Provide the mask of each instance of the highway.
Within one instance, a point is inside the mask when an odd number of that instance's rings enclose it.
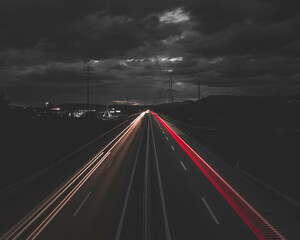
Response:
[[[176,133],[167,121],[154,113],[147,111],[133,118],[112,134],[105,145],[95,144],[81,153],[80,158],[85,156],[88,160],[75,171],[72,175],[66,170],[69,163],[62,168],[72,177],[63,180],[58,177],[59,173],[54,170],[49,174],[57,176],[56,182],[61,181],[59,186],[50,194],[45,190],[43,201],[39,201],[41,197],[33,201],[24,197],[24,201],[32,202],[31,207],[24,208],[23,212],[15,215],[20,219],[9,227],[1,234],[3,239],[73,239],[137,240],[162,239],[171,240],[198,239],[295,239],[299,226],[292,217],[270,217],[272,221],[259,210],[270,207],[270,200],[258,189],[243,179],[235,180],[241,177],[214,160],[209,154],[205,153],[200,157],[197,153],[199,149],[187,139],[183,139],[184,133]],[[31,190],[27,188],[21,193],[43,189],[39,183]],[[233,187],[230,182],[236,182]],[[17,198],[16,202],[23,199]],[[6,213],[8,217],[10,209]],[[10,205],[15,203],[11,200]]]

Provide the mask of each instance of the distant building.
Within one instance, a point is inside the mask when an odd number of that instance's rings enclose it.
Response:
[[[110,109],[109,108],[107,105],[106,109],[102,115],[102,118],[105,120],[113,120],[121,118],[125,116],[126,115],[122,114],[121,110],[117,109],[114,107]]]

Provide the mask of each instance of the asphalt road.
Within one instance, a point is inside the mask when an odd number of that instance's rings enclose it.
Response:
[[[259,227],[255,228],[241,216],[238,208],[242,208],[242,204],[236,203],[233,196],[230,201],[225,197],[227,190],[218,189],[217,180],[213,184],[211,179],[199,168],[172,134],[155,115],[145,112],[130,121],[115,133],[106,146],[99,146],[87,155],[89,161],[85,162],[73,176],[67,180],[41,203],[17,224],[3,235],[3,239],[47,239],[51,240],[68,239],[98,239],[113,240],[126,239],[131,240],[156,239],[172,239],[176,240],[193,239],[259,239],[285,239],[273,226],[260,233],[260,226],[268,227],[269,222],[262,217],[265,222],[259,223]],[[261,238],[259,234],[266,234],[271,238]],[[18,199],[10,204],[16,204],[23,199]],[[55,173],[58,179],[60,173]],[[259,214],[255,212],[249,215]]]

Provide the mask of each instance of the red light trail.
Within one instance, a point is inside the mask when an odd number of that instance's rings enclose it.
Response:
[[[156,119],[160,122],[195,163],[210,181],[222,195],[248,226],[257,237],[261,240],[274,239],[278,239],[282,240],[285,239],[263,216],[259,213],[227,182],[202,158],[185,142],[156,114],[154,112],[150,112],[156,117]]]

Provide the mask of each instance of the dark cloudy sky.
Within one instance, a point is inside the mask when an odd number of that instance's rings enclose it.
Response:
[[[299,0],[112,0],[0,0],[0,92],[4,92],[11,102],[22,104],[39,105],[48,99],[56,103],[67,102],[85,102],[86,95],[84,74],[81,70],[88,64],[94,68],[91,86],[91,103],[107,103],[122,101],[128,96],[132,103],[149,104],[153,102],[166,101],[168,69],[174,69],[174,81],[175,101],[197,98],[197,82],[201,81],[202,97],[214,94],[255,95],[295,94],[300,92],[300,17]]]

